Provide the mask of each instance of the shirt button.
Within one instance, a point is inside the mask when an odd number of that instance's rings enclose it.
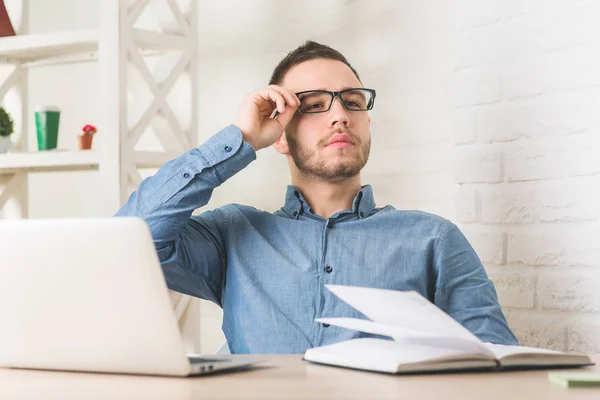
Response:
[[[360,217],[364,217],[364,212],[360,212]]]
[[[297,211],[294,211],[292,215],[295,217],[299,214],[298,213]]]
[[[190,174],[186,172],[186,173],[183,174],[183,178],[185,179],[189,179],[190,178]]]
[[[225,146],[224,148],[225,152],[231,152],[232,148],[229,146]]]
[[[322,323],[322,326],[326,328],[331,326],[329,325],[331,324],[324,323]]]
[[[325,268],[325,272],[330,273],[334,270],[333,269],[331,266],[326,266]]]
[[[330,220],[327,224],[327,228],[332,228],[333,226],[333,222],[331,221]]]

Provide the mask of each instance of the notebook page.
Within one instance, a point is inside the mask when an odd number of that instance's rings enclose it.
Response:
[[[471,355],[466,356],[459,350],[455,349],[415,344],[409,344],[386,340],[370,338],[361,338],[340,342],[330,345],[308,349],[304,356],[307,360],[350,367],[391,372],[396,372],[400,365],[416,363],[432,363],[454,359],[490,360],[485,356]]]
[[[328,289],[341,299],[365,315],[373,321],[389,325],[400,326],[407,329],[434,334],[441,332],[446,336],[458,337],[475,341],[480,341],[477,337],[440,309],[416,292],[412,291],[401,291],[337,285],[325,285]]]
[[[512,346],[496,344],[488,343],[487,342],[483,344],[495,355],[497,359],[507,356],[525,354],[548,355],[561,355],[566,354],[561,352],[552,350],[529,347],[521,346]]]
[[[429,332],[418,331],[396,326],[379,323],[367,320],[351,318],[319,318],[316,322],[323,323],[363,332],[387,336],[392,338],[397,342],[409,343],[434,348],[449,348],[459,352],[474,354],[484,354],[494,358],[494,355],[482,342],[458,337],[446,336],[441,333],[434,334]]]

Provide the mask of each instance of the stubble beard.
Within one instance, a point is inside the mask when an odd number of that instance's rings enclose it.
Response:
[[[293,135],[287,135],[287,140],[291,157],[299,171],[307,177],[314,178],[321,181],[333,183],[341,182],[357,175],[367,163],[369,157],[371,144],[370,139],[364,144],[358,136],[345,132],[350,136],[354,143],[354,148],[346,149],[337,149],[338,156],[351,151],[356,154],[351,158],[347,156],[343,158],[328,162],[320,157],[321,153],[319,150],[324,148],[328,145],[329,138],[322,139],[317,145],[317,150],[304,148],[296,141]]]

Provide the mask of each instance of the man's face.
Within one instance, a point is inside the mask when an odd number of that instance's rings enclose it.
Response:
[[[370,150],[370,118],[367,111],[349,111],[344,108],[339,97],[336,97],[328,112],[313,114],[302,114],[298,111],[285,130],[290,154],[296,166],[301,173],[329,182],[339,182],[357,175],[367,162]],[[310,90],[340,91],[349,88],[359,88],[363,86],[349,67],[342,62],[326,59],[314,59],[294,66],[285,75],[282,86],[294,93]],[[349,139],[350,143],[331,143],[337,139]]]

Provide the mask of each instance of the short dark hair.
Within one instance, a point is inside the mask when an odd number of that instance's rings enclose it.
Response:
[[[294,66],[306,61],[317,59],[329,59],[339,61],[345,64],[350,68],[360,82],[360,78],[357,72],[340,52],[328,46],[310,40],[306,41],[300,46],[287,54],[285,58],[282,59],[276,67],[270,79],[269,84],[281,84],[286,73]]]

